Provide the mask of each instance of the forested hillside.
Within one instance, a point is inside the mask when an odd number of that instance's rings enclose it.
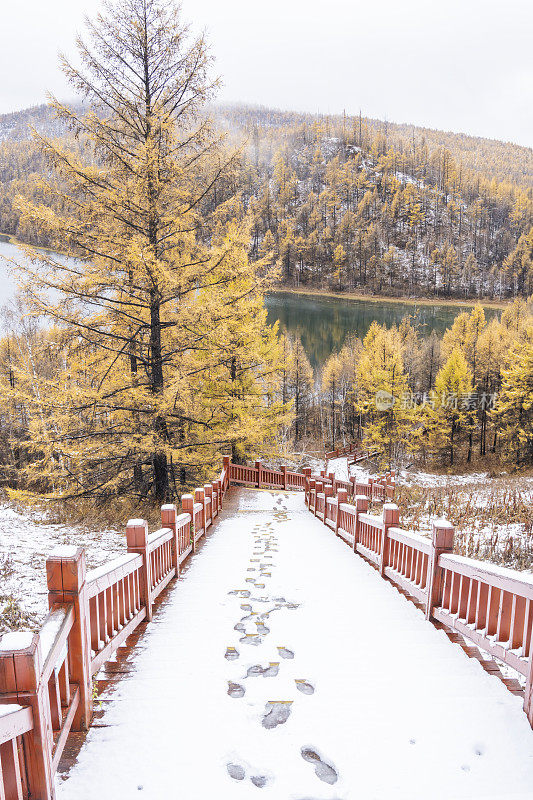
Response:
[[[248,133],[248,190],[255,222],[254,253],[261,254],[273,249],[279,259],[285,284],[320,286],[340,291],[353,289],[389,294],[504,297],[533,292],[533,153],[530,149],[510,144],[358,118],[324,118],[237,107],[222,110],[222,121]]]
[[[286,285],[321,287],[336,291],[358,291],[394,295],[506,298],[533,293],[533,150],[508,143],[355,117],[323,117],[242,106],[218,107],[213,110],[219,127],[230,132],[228,146],[241,145],[241,155],[224,185],[216,185],[205,201],[215,208],[222,199],[240,191],[253,219],[252,257],[267,256],[280,264],[280,280]],[[28,139],[28,123],[50,135],[59,135],[62,129],[45,106],[0,117],[0,231],[37,244],[46,244],[35,231],[24,228],[14,200],[19,193],[39,193],[38,185],[31,182],[45,170],[42,153]]]

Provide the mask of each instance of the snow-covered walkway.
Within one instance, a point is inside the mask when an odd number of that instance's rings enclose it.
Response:
[[[264,797],[279,800],[373,800],[480,798],[533,798],[533,736],[518,699],[423,618],[421,613],[330,531],[306,511],[302,494],[233,489],[225,511],[138,643],[130,661],[135,668],[106,694],[104,727],[92,728],[69,777],[57,787],[60,800],[128,800],[132,798],[204,800]]]

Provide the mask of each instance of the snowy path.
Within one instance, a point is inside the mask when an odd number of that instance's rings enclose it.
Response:
[[[262,797],[278,800],[373,800],[479,798],[533,798],[533,737],[518,699],[425,620],[421,613],[306,510],[300,494],[235,489],[220,520],[140,640],[131,660],[135,670],[115,685],[106,702],[105,727],[92,729],[69,776],[58,788],[59,800],[128,800],[132,798],[204,800]]]

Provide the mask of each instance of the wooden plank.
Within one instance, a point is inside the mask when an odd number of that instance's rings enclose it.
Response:
[[[21,706],[17,704],[0,705],[0,745],[31,730],[33,726],[32,712],[29,706]]]
[[[41,678],[44,682],[48,681],[66,645],[68,636],[74,623],[75,618],[74,605],[62,606],[55,603],[43,623],[43,628],[49,623],[53,621],[53,617],[63,617],[58,628],[54,641],[51,647],[45,653],[43,645],[48,646],[43,635],[43,629],[40,630],[41,645],[43,652],[44,664]]]

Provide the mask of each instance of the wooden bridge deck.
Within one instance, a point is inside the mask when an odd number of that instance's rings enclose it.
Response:
[[[372,798],[533,798],[533,735],[519,699],[425,619],[418,609],[306,510],[302,493],[232,490],[217,524],[162,602],[154,619],[129,650],[120,649],[117,662],[106,667],[109,681],[101,696],[101,709],[71,769],[59,775],[58,797],[64,800],[133,798],[201,800],[260,796],[280,800]]]

